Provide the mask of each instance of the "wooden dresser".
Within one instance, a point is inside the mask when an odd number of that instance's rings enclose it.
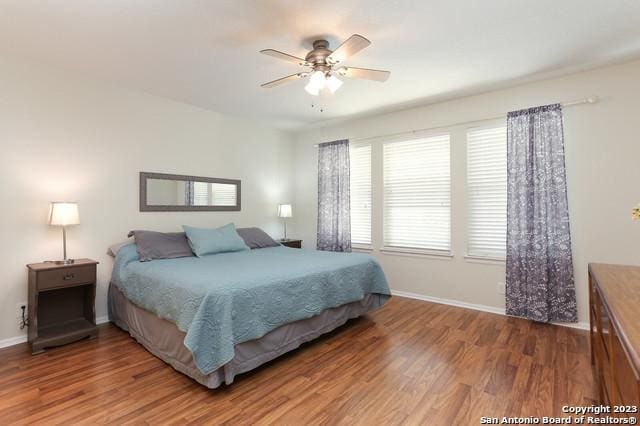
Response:
[[[614,407],[627,406],[640,407],[640,267],[602,264],[589,264],[591,357],[598,384],[601,404]],[[638,417],[638,413],[618,413],[612,412],[613,416]]]

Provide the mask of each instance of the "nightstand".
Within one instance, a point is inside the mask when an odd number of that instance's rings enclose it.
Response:
[[[32,354],[42,353],[45,348],[70,343],[87,337],[92,338],[97,336],[95,313],[96,271],[97,261],[89,259],[76,259],[73,264],[58,264],[51,262],[28,264],[28,284],[29,300],[28,304],[29,316],[28,339],[32,349]]]
[[[281,245],[292,248],[296,248],[301,249],[302,247],[302,240],[296,239],[281,239],[277,241],[281,244]]]

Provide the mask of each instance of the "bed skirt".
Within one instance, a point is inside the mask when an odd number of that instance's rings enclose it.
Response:
[[[280,326],[260,338],[235,345],[235,357],[228,363],[207,375],[197,369],[190,351],[183,345],[185,333],[179,330],[176,325],[134,304],[126,298],[116,285],[110,283],[108,297],[109,319],[116,325],[126,331],[150,352],[177,370],[211,389],[233,382],[236,375],[252,370],[269,361],[345,324],[349,319],[356,318],[384,304],[386,297],[376,294],[369,294],[362,300],[326,310],[315,316]]]

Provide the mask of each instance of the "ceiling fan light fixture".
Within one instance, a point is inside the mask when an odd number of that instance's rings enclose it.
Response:
[[[320,95],[319,94],[319,89],[314,86],[310,80],[305,86],[305,91],[311,95],[316,96]]]
[[[334,75],[331,75],[326,81],[326,85],[332,94],[334,93],[342,86],[343,82]]]
[[[314,71],[310,77],[310,81],[309,82],[312,86],[318,90],[320,90],[324,88],[326,83],[326,79],[325,74],[323,71]]]

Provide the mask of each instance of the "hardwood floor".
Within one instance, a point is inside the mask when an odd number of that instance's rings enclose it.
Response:
[[[100,326],[98,339],[80,342],[31,356],[26,344],[0,350],[0,424],[169,424],[386,424],[478,424],[481,416],[561,415],[562,405],[586,405],[594,403],[597,397],[590,364],[587,332],[398,297],[394,297],[386,306],[366,317],[354,320],[334,332],[252,372],[238,377],[233,385],[211,391],[177,372],[150,354],[125,333],[111,325]]]

